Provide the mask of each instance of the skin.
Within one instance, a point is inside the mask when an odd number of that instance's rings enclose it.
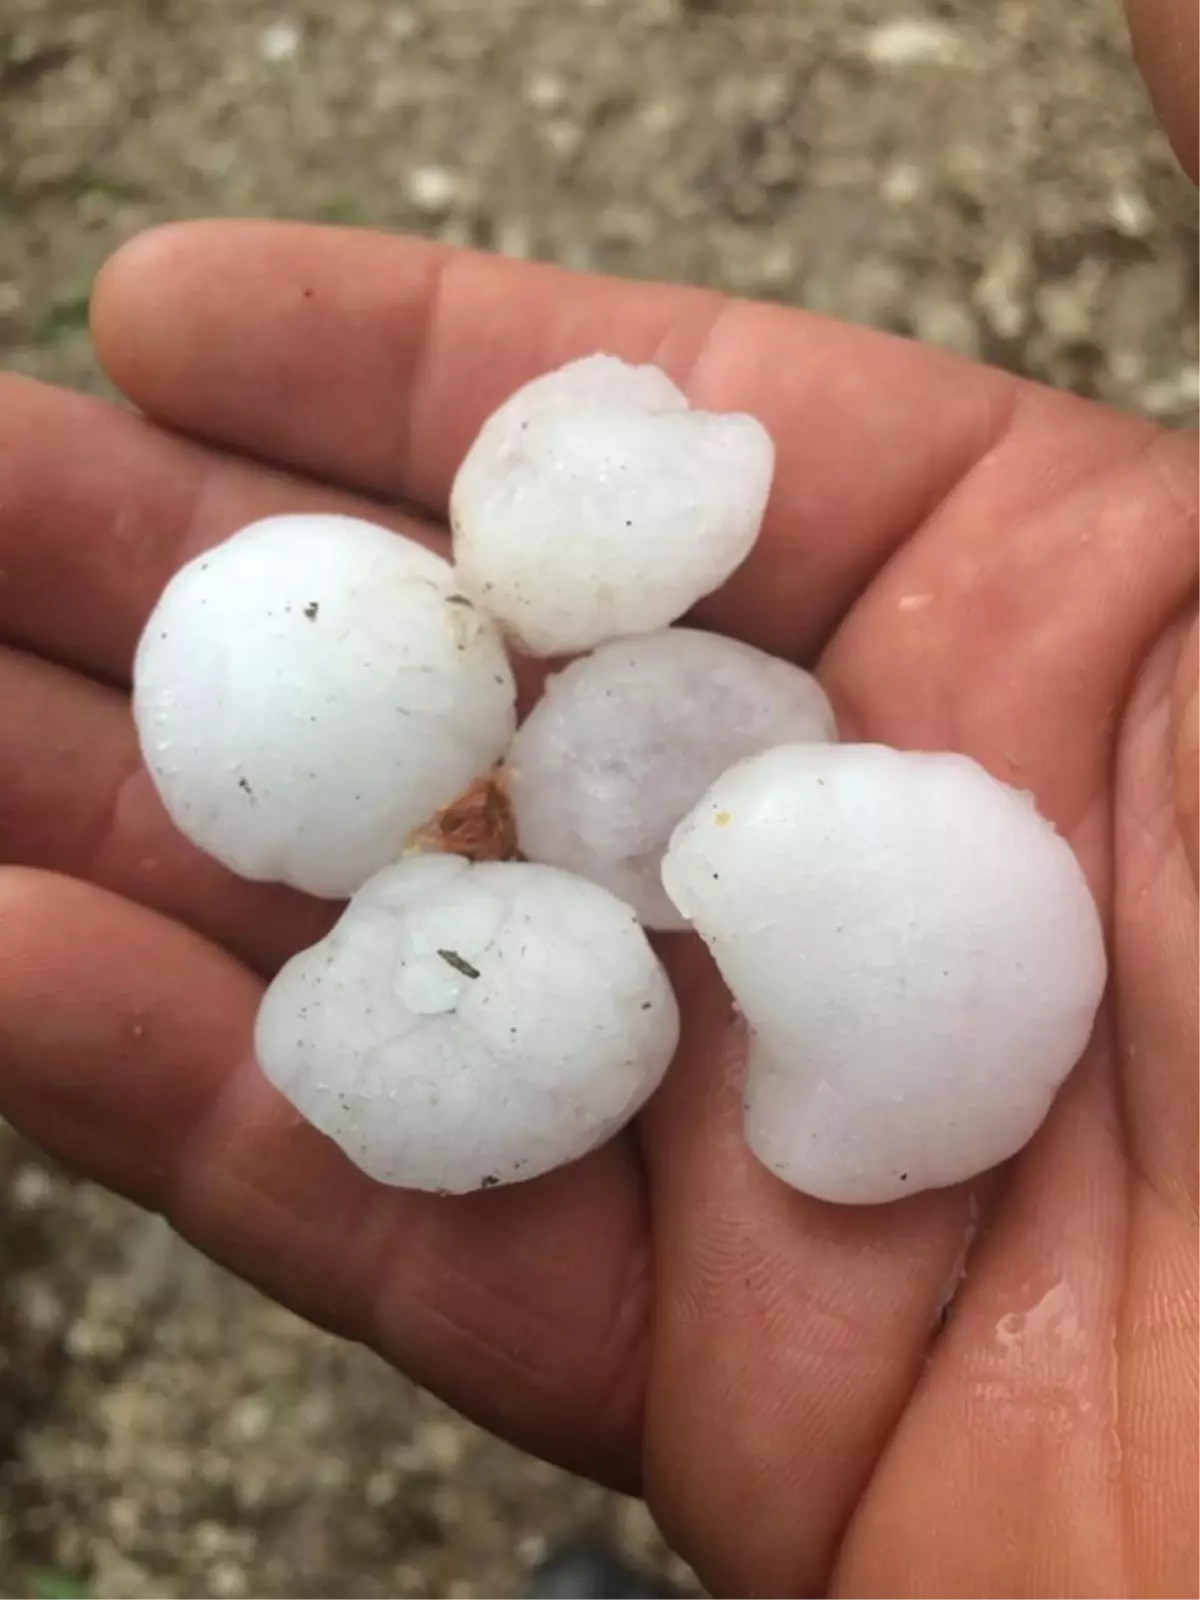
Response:
[[[166,1215],[189,1239],[303,1314],[369,1344],[464,1411],[528,1448],[646,1496],[669,1537],[718,1594],[1181,1595],[1197,1592],[1196,451],[1191,440],[942,354],[778,308],[726,302],[700,291],[605,282],[365,233],[220,222],[164,230],[133,243],[101,276],[93,319],[101,359],[144,415],[0,376],[0,859],[0,1112],[62,1159]],[[687,1020],[678,1063],[639,1127],[584,1162],[528,1185],[445,1202],[376,1187],[298,1119],[258,1075],[248,1041],[263,981],[334,914],[289,892],[239,883],[174,836],[138,764],[125,693],[137,632],[168,575],[185,559],[262,513],[327,505],[421,531],[437,544],[453,468],[490,408],[531,375],[596,348],[662,364],[699,405],[758,413],[781,447],[777,486],[760,546],[698,621],[818,666],[851,737],[967,752],[1031,791],[1077,849],[1107,922],[1113,978],[1091,1045],[1034,1143],[1000,1174],[883,1208],[834,1209],[782,1188],[740,1143],[738,1022],[702,951],[679,939],[667,951]],[[1194,5],[1140,9],[1134,32],[1167,126],[1194,130]]]

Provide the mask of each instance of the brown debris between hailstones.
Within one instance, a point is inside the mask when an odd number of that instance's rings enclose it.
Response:
[[[505,861],[517,857],[516,830],[508,795],[506,770],[501,765],[487,775],[474,781],[467,790],[410,839],[406,854],[441,853],[457,854],[473,861]]]

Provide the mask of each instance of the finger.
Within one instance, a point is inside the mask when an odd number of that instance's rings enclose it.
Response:
[[[1173,1595],[1193,1592],[1196,1569],[1196,1429],[1192,1407],[1179,1401],[1196,1390],[1196,1230],[1139,1182],[1131,1183],[1122,1143],[1111,1024],[1103,1018],[1094,1047],[1057,1102],[1045,1127],[1014,1167],[1002,1212],[975,1252],[947,1329],[857,1514],[830,1592],[838,1594]]]
[[[574,1468],[629,1485],[636,1480],[645,1307],[645,1238],[642,1199],[633,1151],[621,1141],[547,1179],[455,1202],[375,1185],[299,1118],[263,1079],[250,1055],[251,1026],[261,990],[252,974],[192,933],[101,891],[60,877],[5,868],[0,879],[0,1113],[57,1156],[168,1217],[194,1243],[300,1313],[351,1337],[360,1338],[488,1427]]]
[[[1188,1594],[1200,1559],[1200,1447],[1200,1319],[1200,1253],[1197,1249],[1197,1221],[1200,1217],[1200,1090],[1195,1072],[1200,1019],[1195,1000],[1200,957],[1200,631],[1193,601],[1148,660],[1126,714],[1117,795],[1118,922],[1122,935],[1122,1058],[1126,1132],[1134,1174],[1125,1304],[1118,1350],[1122,1364],[1122,1439],[1131,1539],[1143,1594]]]
[[[648,1420],[647,1474],[685,1551],[730,1584],[749,1571],[761,1592],[821,1592],[840,1532],[919,1373],[937,1271],[965,1230],[961,1193],[934,1195],[875,1212],[829,1212],[781,1189],[756,1169],[741,1144],[736,1038],[713,1012],[693,1014],[696,1036],[649,1120],[653,1216],[663,1272]],[[826,680],[857,736],[912,748],[964,750],[1010,781],[1029,787],[1072,842],[1100,895],[1110,887],[1112,836],[1107,793],[1118,718],[1138,663],[1195,584],[1194,469],[1190,445],[1115,418],[1066,407],[1051,431],[1040,400],[1013,416],[1003,449],[981,464],[855,607],[822,661]],[[691,1407],[719,1416],[741,1373],[736,1410],[748,1430],[705,1456],[672,1443],[695,1433]],[[909,1539],[864,1540],[864,1548],[906,1550],[910,1574],[935,1536],[918,1514],[915,1487],[905,1502]],[[740,1547],[707,1546],[733,1481],[746,1483],[746,1499],[725,1524],[748,1530]],[[953,1504],[942,1479],[979,1483],[975,1458],[942,1452],[935,1504]],[[848,1580],[849,1592],[893,1593],[905,1563]],[[936,1523],[946,1554],[981,1548],[985,1537],[950,1543],[950,1518]],[[733,1332],[717,1349],[703,1330],[716,1317]],[[1193,1137],[1185,1115],[1172,1145],[1183,1153]],[[1079,1101],[1068,1095],[1054,1124],[1077,1117]],[[691,1005],[703,1006],[702,987],[682,976]],[[677,1510],[690,1492],[700,1513],[694,1521]],[[934,1452],[939,1428],[929,1426],[923,1448]],[[941,1429],[968,1426],[941,1414]],[[839,1244],[822,1258],[832,1228]]]
[[[651,1108],[645,1127],[657,1272],[645,1463],[647,1494],[666,1535],[699,1570],[714,1593],[822,1594],[842,1530],[919,1374],[943,1298],[950,1292],[971,1225],[973,1201],[965,1188],[926,1194],[887,1207],[834,1207],[789,1190],[750,1155],[742,1131],[743,1033],[721,984],[702,951],[680,946],[671,966],[687,1025],[676,1066]]]
[[[1194,0],[1125,0],[1135,58],[1148,87],[1156,109],[1183,167],[1195,182],[1200,172],[1197,143],[1198,68],[1197,57],[1198,14]]]
[[[1196,843],[1196,625],[1180,619],[1150,655],[1130,699],[1121,740],[1113,850],[1118,863],[1115,920],[1120,942],[1122,1079],[1130,1159],[1166,1212],[1175,1212],[1194,1229],[1200,1210],[1200,1086],[1196,1075],[1198,936],[1193,862]],[[1180,781],[1192,803],[1180,815]]]
[[[0,860],[10,864],[41,868],[85,879],[185,923],[220,944],[259,971],[271,975],[288,956],[324,936],[338,909],[277,885],[253,884],[240,879],[191,846],[171,823],[139,759],[135,731],[125,695],[42,659],[0,647]]]
[[[987,1594],[1116,1594],[1124,1556],[1112,1533],[1122,1526],[1116,1409],[1115,1334],[1126,1192],[1109,1060],[1102,1073],[1073,1079],[1033,1147],[1016,1162],[1002,1213],[978,1243],[935,1356],[870,1486],[843,1553],[835,1589],[847,1594],[979,1594],[979,1551],[990,1551]]]
[[[175,427],[366,491],[403,496],[442,516],[455,467],[487,413],[514,388],[541,371],[597,349],[663,365],[702,407],[751,410],[765,422],[780,448],[776,484],[760,544],[703,620],[779,651],[809,651],[873,571],[997,436],[1017,385],[1013,379],[898,340],[777,307],[728,302],[706,292],[586,277],[381,235],[271,224],[212,223],[162,229],[125,247],[102,273],[93,306],[96,344],[109,373],[136,404]]]
[[[120,682],[127,682],[139,630],[170,575],[183,562],[257,517],[298,510],[332,510],[384,522],[436,546],[439,537],[429,526],[311,483],[244,462],[170,435],[123,408],[0,373],[0,639]]]
[[[1195,1050],[1195,958],[1194,900],[1172,808],[1170,697],[1184,630],[1175,618],[1195,583],[1194,464],[1187,442],[1096,436],[1081,480],[1064,482],[1033,518],[1014,518],[1010,484],[982,474],[942,526],[930,526],[850,620],[826,663],[832,682],[865,710],[868,735],[929,748],[960,747],[1029,788],[1069,837],[1103,899],[1116,858],[1120,1041],[1102,1019],[1097,1046],[1060,1096],[1043,1131],[1016,1165],[1002,1220],[975,1258],[951,1326],[875,1477],[845,1550],[835,1592],[904,1594],[922,1572],[925,1592],[970,1593],[980,1548],[998,1552],[989,1593],[1148,1593],[1130,1572],[1176,1572],[1157,1592],[1172,1593],[1196,1558],[1177,1530],[1188,1525],[1184,1484],[1194,1481],[1195,1433],[1178,1427],[1172,1397],[1195,1379]],[[1015,529],[1007,554],[995,556],[997,526]],[[1117,750],[1116,828],[1106,800]],[[1027,477],[1043,478],[1045,462],[1026,452]],[[905,594],[925,597],[915,616],[897,605]],[[1116,1061],[1123,1065],[1124,1104],[1117,1103]]]
[[[856,736],[906,748],[961,751],[978,759],[999,778],[1033,792],[1042,810],[1070,837],[1102,899],[1111,869],[1108,809],[1103,803],[1116,731],[1134,677],[1152,643],[1196,591],[1196,442],[1126,417],[1034,390],[1013,415],[1003,448],[984,460],[852,610],[822,659],[822,679]]]

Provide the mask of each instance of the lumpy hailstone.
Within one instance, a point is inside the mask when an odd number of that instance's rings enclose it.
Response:
[[[808,672],[733,640],[697,630],[674,628],[606,644],[549,679],[545,693],[519,731],[507,759],[509,793],[522,854],[567,869],[606,886],[634,907],[644,924],[661,930],[687,927],[661,886],[661,859],[672,831],[715,779],[738,760],[777,744],[836,738],[833,713],[822,689]]]
[[[523,650],[538,657],[580,653],[608,639],[665,627],[725,580],[750,551],[760,527],[773,473],[774,447],[763,426],[752,416],[691,411],[683,394],[660,370],[595,354],[543,376],[517,391],[486,423],[459,469],[450,501],[455,561],[465,590],[496,617]]]
[[[1088,1039],[1105,981],[1105,953],[1097,911],[1074,853],[1027,798],[960,755],[904,753],[874,746],[779,748],[739,764],[718,781],[673,836],[662,873],[668,893],[706,940],[751,1029],[745,1133],[756,1155],[787,1182],[817,1197],[841,1202],[880,1202],[965,1179],[1007,1158],[1031,1137]]]
[[[261,520],[183,568],[170,582],[145,628],[134,667],[134,710],[145,761],[173,821],[193,842],[246,878],[282,881],[318,896],[345,897],[400,853],[408,836],[501,758],[515,727],[513,679],[499,632],[457,589],[450,565],[410,540],[364,521],[331,515],[290,515]]]
[[[630,910],[604,890],[551,868],[523,863],[469,863],[457,856],[411,858],[377,875],[357,893],[330,936],[285,966],[264,997],[256,1028],[257,1056],[266,1075],[308,1120],[337,1142],[357,1165],[383,1183],[418,1189],[463,1192],[535,1176],[601,1145],[640,1108],[666,1071],[678,1038],[678,1013],[669,981]]]

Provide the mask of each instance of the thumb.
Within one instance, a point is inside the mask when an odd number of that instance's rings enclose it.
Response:
[[[1185,170],[1195,182],[1198,177],[1197,117],[1198,89],[1197,43],[1198,19],[1196,0],[1125,0],[1135,60],[1145,80],[1158,115]]]
[[[1200,877],[1198,854],[1200,848],[1200,750],[1200,633],[1195,621],[1190,629],[1181,655],[1174,686],[1172,710],[1176,812],[1184,849],[1195,882]]]

